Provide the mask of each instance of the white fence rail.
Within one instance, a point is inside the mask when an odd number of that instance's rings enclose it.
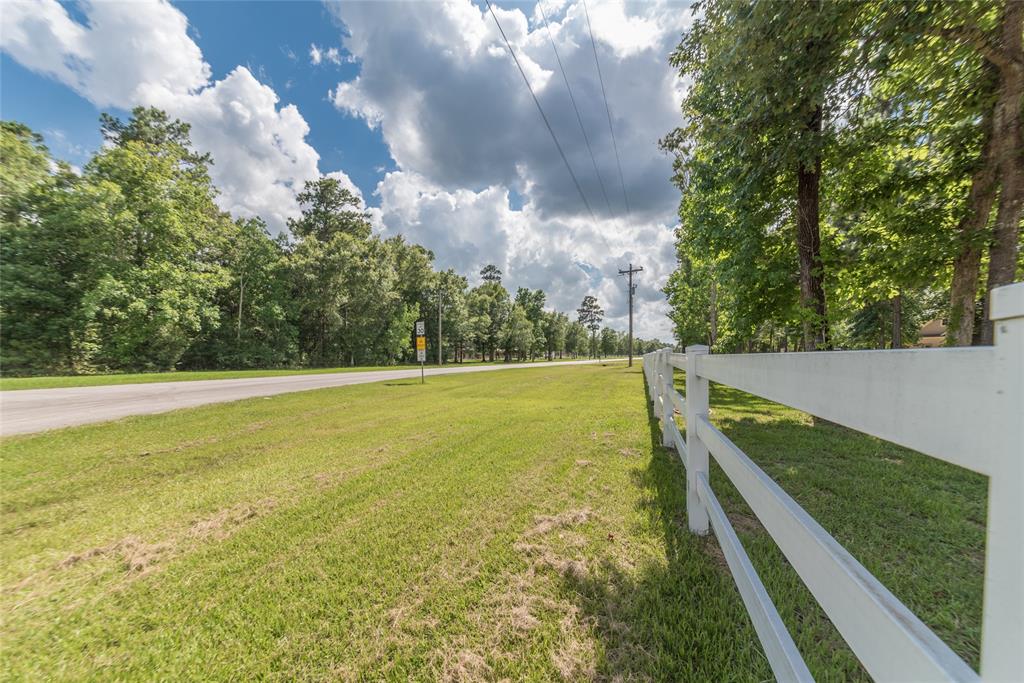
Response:
[[[686,468],[689,530],[698,534],[715,533],[775,676],[781,681],[808,681],[813,679],[714,494],[709,476],[709,455],[715,458],[872,677],[885,681],[1024,681],[1024,282],[993,290],[990,309],[995,326],[994,347],[877,351],[730,355],[709,355],[707,346],[688,346],[685,356],[666,349],[644,355],[643,366],[655,412],[662,423],[662,443],[675,449]],[[709,381],[725,384],[989,476],[981,667],[980,677],[708,419]],[[686,370],[686,399],[673,388],[673,369]],[[686,419],[685,441],[673,417],[676,411]]]

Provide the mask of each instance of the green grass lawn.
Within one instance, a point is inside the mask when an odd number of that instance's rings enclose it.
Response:
[[[0,377],[0,391],[34,389],[95,386],[162,382],[222,379],[235,379],[295,375],[352,372],[374,370],[417,369],[419,365],[366,366],[331,368],[233,370],[187,371],[132,373],[118,373],[87,375],[44,376],[34,377]],[[461,364],[446,363],[446,365],[473,365],[492,364],[505,365],[500,360],[495,363],[483,362],[475,360],[467,360]],[[544,363],[547,359],[539,358],[532,363]],[[436,367],[436,364],[428,364],[427,368]]]
[[[424,386],[410,380],[288,394],[2,440],[2,617],[0,658],[4,679],[202,680],[298,679],[433,680],[552,679],[765,680],[772,676],[714,539],[693,537],[686,530],[683,470],[673,453],[655,445],[660,435],[647,407],[639,368],[613,364],[435,377]],[[808,417],[734,392],[715,391],[713,419],[896,593],[970,661],[977,664],[985,487],[981,477],[832,426],[811,426]],[[718,470],[713,482],[815,675],[827,681],[867,677]]]

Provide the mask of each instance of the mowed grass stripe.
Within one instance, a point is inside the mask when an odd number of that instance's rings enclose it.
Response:
[[[372,680],[559,679],[767,679],[771,675],[713,539],[696,538],[686,531],[683,470],[673,455],[656,445],[660,437],[645,404],[640,371],[613,364],[431,378],[425,386],[409,381],[322,390],[143,417],[3,441],[3,661],[5,678]],[[790,466],[813,470],[797,493],[823,504],[813,511],[829,529],[852,514],[846,507],[832,520],[827,489],[837,483],[812,472],[819,459],[857,481],[857,471],[902,450],[842,431],[823,432],[772,406],[739,401],[713,415],[740,442],[762,422],[769,430],[764,464],[782,478]],[[730,499],[729,509],[816,675],[826,679],[865,676],[763,532],[746,523],[741,503]],[[980,603],[980,582],[933,559],[933,544],[851,524],[850,547],[901,595],[915,585],[904,571],[908,563],[941,568],[931,584]],[[910,457],[898,480],[912,488],[919,473],[927,475],[915,495],[932,500],[935,487],[948,489],[947,502],[927,510],[916,530],[955,509],[973,509],[974,490],[957,483],[959,473]],[[940,522],[937,538],[970,555],[975,547]],[[954,629],[976,648],[976,623]],[[906,563],[884,558],[900,542]],[[854,455],[846,463],[831,460],[844,448]],[[935,606],[933,617],[956,611]]]

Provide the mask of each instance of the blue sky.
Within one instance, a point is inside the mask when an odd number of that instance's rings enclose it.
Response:
[[[54,154],[80,168],[100,143],[98,119],[101,110],[124,116],[133,105],[158,106],[192,124],[194,145],[213,154],[221,207],[237,216],[259,215],[277,232],[299,211],[293,196],[304,181],[330,174],[350,184],[365,199],[380,234],[401,234],[434,250],[437,265],[473,275],[487,262],[503,269],[507,286],[541,287],[560,310],[572,310],[585,294],[597,294],[614,326],[625,327],[625,286],[615,271],[630,261],[646,266],[638,291],[638,332],[668,338],[667,308],[660,290],[674,265],[673,238],[678,192],[670,183],[671,161],[657,149],[657,140],[681,122],[677,105],[685,87],[667,65],[667,56],[691,18],[686,4],[664,1],[625,4],[617,0],[545,0],[550,32],[533,3],[500,3],[496,12],[564,148],[595,215],[586,210],[484,5],[466,0],[399,2],[81,2],[11,0],[0,17],[0,116],[24,122],[43,135]],[[557,45],[596,156],[590,160],[550,43]],[[588,10],[614,122],[609,130],[586,19]],[[623,177],[621,185],[612,149],[612,130],[622,156]],[[632,210],[628,215],[620,196],[627,192]],[[607,204],[600,191],[602,181],[608,190]]]
[[[221,79],[239,64],[247,66],[260,80],[274,88],[283,104],[297,104],[311,129],[307,139],[319,153],[323,167],[344,169],[368,199],[385,171],[395,169],[379,131],[370,130],[361,120],[341,115],[328,100],[327,93],[340,80],[350,80],[358,74],[359,66],[351,62],[310,64],[310,45],[338,46],[341,22],[320,2],[268,1],[246,3],[191,0],[172,3],[189,18],[189,35],[201,48],[204,60],[211,66],[213,79]],[[97,120],[102,110],[127,118],[130,112],[114,107],[99,108],[61,83],[25,68],[5,52],[0,53],[0,97],[3,118],[21,121],[44,134],[55,155],[81,167],[101,142]],[[61,3],[80,19],[84,19],[77,3]]]
[[[344,29],[327,7],[318,2],[269,1],[246,3],[242,12],[235,2],[190,1],[173,3],[185,13],[206,61],[212,66],[214,79],[222,78],[238,64],[247,65],[260,80],[273,87],[283,102],[297,104],[311,130],[307,138],[320,155],[322,168],[343,168],[368,199],[385,171],[395,169],[379,131],[370,130],[361,120],[341,115],[327,99],[327,92],[341,80],[350,80],[358,75],[358,64],[343,61],[340,65],[325,61],[318,65],[310,64],[310,46],[337,47],[344,57],[351,56],[339,46],[339,33]]]

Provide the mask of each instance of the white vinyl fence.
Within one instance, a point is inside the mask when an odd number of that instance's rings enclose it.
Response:
[[[702,535],[714,531],[775,676],[782,681],[809,681],[813,679],[718,501],[709,478],[709,453],[741,494],[871,676],[879,681],[1024,681],[1024,282],[993,290],[990,309],[995,328],[994,347],[868,351],[728,355],[709,355],[707,346],[688,346],[685,355],[663,350],[644,355],[644,371],[656,415],[661,419],[663,444],[675,448],[686,469],[689,530]],[[981,473],[989,478],[983,620],[980,677],[708,419],[708,381],[721,383]],[[673,368],[686,370],[686,400],[672,387]],[[672,414],[684,415],[687,434],[685,442]]]

